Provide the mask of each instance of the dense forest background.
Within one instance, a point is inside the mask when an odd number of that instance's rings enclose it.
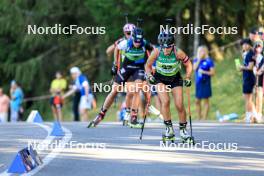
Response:
[[[174,18],[176,22],[175,26],[184,26],[189,23],[198,25],[205,24],[212,26],[238,26],[238,35],[202,35],[198,36],[190,35],[180,35],[176,36],[178,46],[192,56],[197,45],[206,44],[212,52],[211,55],[220,63],[239,54],[239,45],[236,44],[231,47],[224,48],[221,46],[227,46],[241,38],[247,36],[251,27],[263,25],[264,21],[264,0],[218,0],[214,1],[208,0],[144,0],[140,1],[134,0],[57,0],[53,1],[49,0],[0,0],[0,85],[8,92],[10,81],[14,79],[20,83],[24,91],[26,97],[45,95],[49,93],[50,82],[54,78],[54,74],[57,70],[61,70],[69,81],[69,68],[73,66],[79,66],[92,82],[102,82],[111,79],[110,70],[111,62],[112,58],[106,58],[105,49],[117,39],[122,36],[122,27],[125,23],[124,12],[129,13],[129,22],[135,22],[138,17],[142,18],[144,22],[142,26],[145,32],[146,38],[155,44],[157,36],[159,32],[159,25],[164,23],[164,19],[168,17]],[[55,24],[60,24],[65,27],[74,24],[81,26],[106,26],[106,35],[27,35],[27,24],[42,26],[52,26]],[[43,109],[47,107],[40,102],[28,102],[24,107]]]

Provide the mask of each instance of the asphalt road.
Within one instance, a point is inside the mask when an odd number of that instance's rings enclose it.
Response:
[[[194,148],[184,148],[177,139],[176,144],[165,147],[160,142],[163,125],[158,123],[147,123],[142,142],[139,139],[140,130],[127,128],[122,126],[118,123],[102,123],[97,128],[91,129],[87,129],[85,123],[74,123],[66,122],[62,124],[66,131],[67,138],[57,138],[56,142],[63,141],[64,145],[58,150],[54,148],[40,152],[40,156],[44,159],[44,163],[42,167],[31,174],[41,176],[54,175],[73,176],[71,175],[108,176],[122,176],[126,175],[141,176],[158,176],[163,175],[170,176],[174,175],[187,176],[213,175],[216,176],[230,175],[235,176],[244,176],[264,175],[264,125],[252,125],[228,123],[208,123],[194,122],[194,136],[198,144],[204,143],[204,149],[201,145]],[[35,124],[21,123],[16,124],[0,124],[0,175],[6,170],[15,156],[17,151],[27,146],[28,141],[36,140],[40,141],[45,139],[48,134],[47,130]],[[175,127],[177,137],[179,136],[177,124]],[[51,128],[52,124],[44,124]]]

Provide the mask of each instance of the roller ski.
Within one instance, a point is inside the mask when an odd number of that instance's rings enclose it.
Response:
[[[175,135],[174,130],[172,126],[168,126],[167,125],[166,130],[164,134],[162,134],[162,139],[163,143],[165,143],[169,141],[173,143],[174,143],[175,139]]]
[[[95,127],[104,119],[105,113],[104,111],[101,111],[96,117],[93,121],[91,121],[87,127],[88,128],[94,128]]]
[[[143,124],[137,121],[137,117],[135,116],[133,117],[131,117],[131,122],[129,123],[128,124],[129,127],[132,128],[141,129]]]
[[[137,121],[135,122],[131,121],[133,122],[128,123],[128,126],[131,128],[141,129],[143,124]]]
[[[188,123],[183,123],[181,124],[180,125],[180,141],[183,143],[187,143],[191,145],[194,145],[195,144],[194,137],[193,137],[190,135],[188,133],[186,129],[186,124]]]

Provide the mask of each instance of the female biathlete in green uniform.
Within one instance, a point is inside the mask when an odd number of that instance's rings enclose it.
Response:
[[[134,92],[131,113],[131,127],[136,128],[141,128],[142,125],[137,121],[137,113],[139,105],[140,98],[139,93],[142,87],[142,83],[145,78],[144,66],[146,62],[147,56],[147,50],[151,51],[153,48],[143,37],[143,31],[139,28],[135,28],[132,33],[132,37],[127,41],[123,40],[115,50],[115,57],[119,57],[119,52],[121,51],[125,52],[122,54],[125,56],[121,67],[118,71],[113,85],[111,93],[109,93],[99,113],[96,117],[88,126],[88,128],[97,126],[104,118],[106,112],[112,104],[118,92],[123,90],[120,90],[129,77],[133,77],[133,80],[135,80],[136,89]],[[119,59],[114,58],[117,60]]]
[[[125,126],[130,124],[129,122],[131,113],[131,109],[133,98],[133,92],[128,91],[134,86],[134,82],[133,77],[131,77],[127,80],[126,84],[127,90],[125,91],[126,93],[125,104],[126,102],[126,110],[123,121],[123,125],[125,125]],[[132,31],[134,30],[136,26],[135,25],[131,23],[128,23],[124,25],[123,28],[124,37],[123,37],[119,39],[113,44],[108,47],[106,51],[107,55],[110,57],[114,52],[115,48],[119,46],[124,40],[127,41],[131,36]],[[120,61],[115,60],[111,69],[111,73],[114,77],[117,73],[117,69],[118,70],[117,66],[117,62],[121,62],[119,63],[122,64],[124,57],[124,52],[123,50],[120,54]],[[149,109],[149,113],[153,114],[158,117],[161,118],[163,118],[162,117],[159,110],[157,109],[152,105],[150,105],[148,109]],[[148,95],[148,93],[144,92],[145,99],[147,99]],[[145,80],[143,83],[143,87],[145,86],[146,82]]]
[[[108,47],[106,51],[107,55],[110,56],[114,53],[116,47],[118,47],[121,42],[129,40],[129,39],[131,36],[132,31],[134,30],[136,26],[135,25],[131,23],[128,23],[124,25],[123,28],[124,37],[123,37],[119,39],[113,44]],[[126,103],[126,111],[125,116],[123,121],[123,125],[127,125],[130,118],[131,106],[133,99],[133,92],[125,91],[126,93],[125,101]],[[123,51],[122,53],[118,53],[120,54],[120,58],[117,60],[114,60],[111,70],[111,74],[114,76],[116,76],[118,69],[118,63],[119,61],[121,65],[122,63],[124,58]],[[128,91],[130,87],[133,86],[134,82],[132,79],[133,78],[129,78],[126,83],[127,88]],[[117,57],[115,58],[117,59]]]
[[[157,91],[161,101],[161,112],[163,116],[166,129],[163,135],[163,141],[175,141],[175,136],[173,126],[171,118],[170,105],[170,97],[168,91],[168,86],[172,93],[176,109],[178,113],[179,119],[180,137],[182,142],[193,142],[191,137],[188,133],[186,129],[187,122],[186,119],[186,112],[183,101],[183,84],[187,87],[191,86],[191,82],[192,66],[191,62],[188,56],[181,50],[175,47],[174,42],[174,35],[167,33],[161,33],[158,37],[159,48],[155,48],[148,59],[146,64],[145,69],[149,83],[156,84]],[[182,79],[180,71],[181,71],[181,64],[183,64],[186,70],[186,76],[184,80]],[[151,70],[152,65],[156,60],[156,71],[154,75],[152,75]]]

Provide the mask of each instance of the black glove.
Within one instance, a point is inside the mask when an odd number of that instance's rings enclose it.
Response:
[[[111,73],[112,75],[116,75],[117,73],[117,66],[115,65],[113,65],[111,69]]]
[[[184,86],[189,87],[190,87],[192,83],[190,79],[185,79],[184,82]]]
[[[155,84],[156,82],[156,81],[155,77],[151,74],[150,74],[148,75],[147,76],[147,81],[151,84]]]

